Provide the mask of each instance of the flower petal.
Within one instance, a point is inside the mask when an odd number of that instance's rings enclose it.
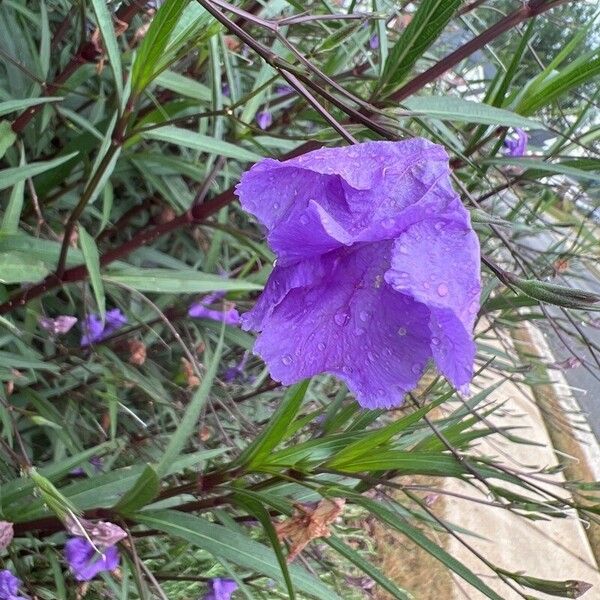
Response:
[[[475,348],[471,340],[474,321],[479,305],[480,285],[479,266],[479,244],[476,236],[469,226],[466,211],[463,207],[454,220],[442,219],[417,223],[403,233],[395,243],[391,261],[391,267],[385,276],[387,282],[395,289],[410,296],[429,307],[431,314],[429,326],[432,334],[432,352],[440,371],[458,387],[470,382]]]
[[[430,345],[429,310],[408,296],[398,293],[385,283],[383,276],[389,265],[391,241],[363,246],[343,253],[333,253],[315,262],[316,270],[323,273],[322,277],[303,286],[291,286],[284,296],[260,321],[262,332],[254,349],[268,364],[272,377],[285,385],[322,372],[334,373],[345,381],[363,407],[373,408],[399,405],[406,391],[415,386],[431,354]],[[288,267],[287,271],[293,271],[295,267]]]

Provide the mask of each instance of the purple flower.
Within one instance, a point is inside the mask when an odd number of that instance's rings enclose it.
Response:
[[[26,600],[26,598],[18,595],[21,583],[20,579],[13,575],[11,571],[4,569],[6,570],[0,570],[0,600]]]
[[[265,130],[269,128],[272,124],[273,120],[272,112],[266,110],[259,112],[256,116],[256,121],[260,129]]]
[[[85,320],[84,327],[84,333],[81,339],[81,346],[89,345],[103,340],[110,336],[127,323],[127,317],[122,313],[120,309],[116,308],[106,312],[104,326],[100,316],[95,314],[88,315]]]
[[[209,591],[205,596],[203,600],[230,600],[232,595],[238,588],[237,584],[234,580],[228,579],[216,578],[209,581]]]
[[[379,48],[379,37],[377,34],[373,34],[370,38],[369,43],[369,47],[373,50],[374,50]]]
[[[88,461],[93,468],[96,473],[102,472],[103,468],[103,459],[98,456],[92,456]],[[77,467],[70,471],[70,475],[81,476],[85,476],[85,470],[81,467]]]
[[[199,302],[192,304],[188,311],[188,316],[195,318],[206,318],[216,321],[223,322],[228,325],[238,325],[240,319],[238,311],[232,307],[221,310],[210,309],[208,306],[214,303],[225,295],[225,292],[216,292],[208,295]]]
[[[514,128],[517,138],[507,138],[504,140],[505,154],[512,157],[520,157],[524,155],[526,151],[528,139],[527,133],[522,128]]]
[[[248,380],[248,377],[245,372],[245,367],[247,362],[248,356],[248,352],[245,352],[239,364],[234,366],[228,367],[223,374],[222,378],[225,382],[230,383],[236,380]]]
[[[41,317],[38,320],[39,327],[54,335],[59,335],[66,334],[74,325],[78,320],[75,316],[62,315],[55,318]]]
[[[223,83],[222,84],[221,90],[223,96],[228,97],[230,96],[230,87],[228,83],[229,82],[225,82]]]
[[[89,581],[101,572],[106,571],[114,571],[119,565],[120,559],[118,550],[116,546],[110,546],[102,550],[102,553],[97,552],[93,545],[87,539],[80,537],[75,537],[68,540],[65,546],[64,552],[65,558],[76,581]]]
[[[440,370],[455,386],[466,387],[472,377],[475,346],[471,337],[480,297],[479,242],[471,227],[469,215],[450,183],[448,157],[444,148],[421,138],[400,142],[369,142],[342,148],[324,148],[284,162],[266,158],[244,174],[236,190],[243,207],[258,218],[268,229],[268,242],[279,258],[254,309],[242,316],[242,328],[261,331],[253,350],[265,360],[274,379],[286,385],[323,372],[334,374],[344,380],[364,408],[388,407],[400,404],[405,393],[414,388],[432,357]]]
[[[287,95],[288,94],[294,92],[294,88],[288,85],[283,84],[275,87],[275,94],[279,96]]]

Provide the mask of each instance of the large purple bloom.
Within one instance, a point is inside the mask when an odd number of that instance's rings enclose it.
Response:
[[[238,311],[230,305],[220,310],[208,308],[225,295],[225,292],[214,292],[206,296],[200,301],[192,304],[188,310],[188,316],[195,318],[204,318],[226,323],[225,324],[234,326],[239,324],[240,317]]]
[[[119,565],[120,560],[118,548],[115,546],[110,546],[102,549],[102,554],[98,553],[92,544],[86,539],[82,537],[75,537],[68,540],[64,549],[65,558],[76,581],[89,581],[101,572],[115,570]]]
[[[238,588],[237,584],[234,580],[228,579],[216,578],[209,581],[209,592],[204,596],[203,600],[230,600],[232,595]]]
[[[13,575],[12,571],[6,570],[0,570],[0,600],[27,600],[22,596],[18,595],[21,583],[20,579]]]
[[[514,131],[517,137],[507,137],[504,142],[505,154],[512,157],[520,157],[524,155],[527,149],[528,137],[527,133],[522,128],[515,128]]]
[[[286,385],[322,372],[333,373],[345,381],[363,407],[388,407],[400,404],[405,393],[415,387],[429,360],[433,358],[441,372],[456,386],[466,386],[471,380],[475,350],[472,331],[480,296],[479,245],[467,212],[451,185],[446,150],[421,138],[400,142],[369,142],[350,147],[321,149],[287,161],[263,160],[245,173],[237,189],[243,207],[257,217],[268,229],[268,242],[277,255],[277,263],[255,308],[241,317],[243,328],[261,331],[254,349],[267,363],[273,378]]]

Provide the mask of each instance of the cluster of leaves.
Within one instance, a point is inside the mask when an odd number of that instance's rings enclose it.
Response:
[[[600,50],[589,45],[594,11],[583,11],[589,26],[554,24],[554,12],[573,8],[568,0],[505,2],[501,9],[453,0],[320,2],[191,0],[109,3],[103,0],[0,2],[0,191],[0,319],[1,519],[14,523],[15,538],[2,556],[3,566],[17,571],[31,594],[41,598],[74,598],[76,588],[61,559],[65,514],[108,519],[128,528],[120,578],[105,575],[88,590],[89,597],[191,598],[211,576],[236,578],[243,598],[364,597],[349,585],[366,576],[396,599],[412,596],[384,574],[343,523],[290,565],[273,521],[294,513],[294,505],[336,498],[406,536],[491,599],[502,595],[423,533],[423,528],[458,535],[459,527],[439,519],[405,477],[458,478],[488,492],[498,505],[529,518],[559,518],[576,506],[592,521],[598,508],[572,486],[573,500],[541,488],[530,475],[476,454],[473,443],[494,433],[524,444],[512,431],[494,429],[486,419],[497,407],[489,402],[488,372],[499,372],[522,383],[539,383],[539,376],[523,371],[510,347],[499,353],[496,341],[524,320],[544,319],[596,379],[597,348],[579,323],[594,324],[595,294],[573,289],[572,262],[591,267],[597,242],[590,222],[563,216],[597,191],[600,169],[596,95],[590,85],[600,72]],[[422,135],[445,145],[453,157],[454,180],[481,236],[485,287],[478,359],[480,392],[464,401],[434,374],[399,412],[361,411],[344,388],[326,376],[282,391],[255,357],[236,369],[252,347],[253,337],[234,326],[187,318],[187,306],[201,294],[222,290],[241,311],[249,308],[268,275],[273,259],[257,228],[234,202],[233,188],[243,170],[262,157],[300,154],[321,145]],[[80,326],[86,317],[118,308],[127,316],[129,325],[90,347],[80,347]],[[580,589],[573,582],[547,581],[503,570],[482,558],[503,585],[573,597]],[[509,127],[529,127],[535,156],[505,158],[501,144]],[[63,336],[41,329],[39,319],[75,315],[80,324]],[[559,27],[561,43],[535,47],[536,35]],[[429,414],[443,404],[442,417]],[[271,124],[256,118],[267,111]]]

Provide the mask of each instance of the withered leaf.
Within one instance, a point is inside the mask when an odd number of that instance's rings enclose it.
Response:
[[[293,516],[275,525],[276,534],[280,540],[286,539],[290,544],[290,551],[287,559],[289,563],[314,539],[331,536],[331,532],[329,527],[342,512],[345,504],[345,499],[338,498],[323,499],[316,504],[296,504]]]

